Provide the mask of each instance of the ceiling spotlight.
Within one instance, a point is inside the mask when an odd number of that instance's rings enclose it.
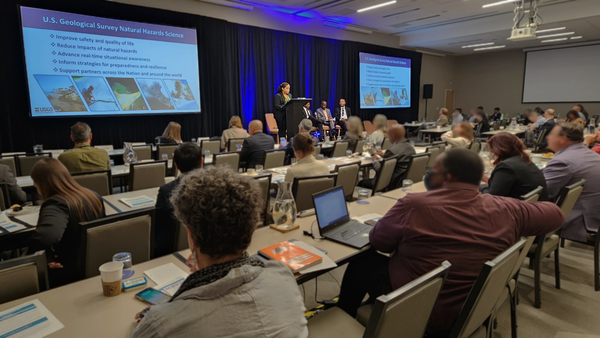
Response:
[[[554,31],[563,30],[567,28],[565,27],[561,27],[557,28],[553,28],[541,30],[537,30],[536,33],[544,33]]]
[[[368,7],[357,10],[357,12],[362,12],[377,8],[379,8],[388,5],[394,4],[398,1],[395,0],[393,1],[391,1]]]
[[[480,48],[475,48],[474,51],[478,51],[494,49],[505,48],[506,46],[504,45],[499,46],[488,47]]]
[[[472,45],[462,46],[462,48],[469,48],[485,46],[493,45],[495,43],[493,42],[489,42],[491,43],[486,43],[476,44]]]
[[[547,38],[563,36],[576,34],[574,33],[576,32],[569,32],[565,33],[560,33],[547,35],[541,36],[536,37],[539,39],[543,39]]]
[[[568,38],[560,38],[558,39],[544,40],[540,42],[545,43],[556,42],[568,40]]]

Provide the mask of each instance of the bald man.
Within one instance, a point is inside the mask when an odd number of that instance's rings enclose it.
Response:
[[[373,167],[379,176],[380,167],[381,167],[379,160],[397,156],[398,160],[395,167],[390,183],[389,188],[394,189],[400,186],[402,181],[406,175],[408,163],[412,155],[416,154],[415,150],[405,138],[406,134],[405,129],[401,124],[393,124],[388,131],[388,138],[393,145],[383,153],[381,150],[375,152],[373,156]],[[370,189],[374,188],[377,177],[370,179],[364,179],[359,182],[358,186]]]
[[[270,136],[263,133],[263,123],[258,120],[252,120],[249,125],[249,134],[252,135],[244,140],[242,150],[240,154],[240,162],[245,162],[245,168],[255,168],[256,165],[262,165],[263,163],[264,151],[274,149],[274,139]]]

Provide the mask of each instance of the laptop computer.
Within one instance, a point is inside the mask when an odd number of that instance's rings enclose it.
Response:
[[[362,248],[369,244],[369,233],[372,227],[364,223],[350,219],[342,186],[337,186],[312,195],[320,236],[358,249]]]

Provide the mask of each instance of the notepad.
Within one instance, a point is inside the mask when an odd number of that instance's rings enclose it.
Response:
[[[27,228],[24,225],[17,223],[9,219],[7,215],[2,213],[1,215],[0,213],[0,227],[9,232],[13,232]]]
[[[189,274],[184,271],[172,263],[169,263],[143,272],[144,274],[159,286],[162,286],[170,283],[180,278],[186,279]]]
[[[40,338],[45,337],[65,327],[38,299],[23,303],[0,313],[0,337],[17,337]]]
[[[132,208],[144,207],[153,205],[155,204],[155,200],[150,198],[150,197],[143,195],[139,196],[130,198],[123,198],[119,199],[119,201]]]

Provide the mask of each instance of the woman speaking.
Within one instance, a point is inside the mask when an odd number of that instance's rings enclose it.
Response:
[[[286,136],[286,110],[285,105],[291,98],[290,90],[290,86],[288,82],[283,82],[278,86],[277,91],[278,93],[275,97],[275,105],[274,116],[276,120],[278,128],[278,134],[279,138]]]

